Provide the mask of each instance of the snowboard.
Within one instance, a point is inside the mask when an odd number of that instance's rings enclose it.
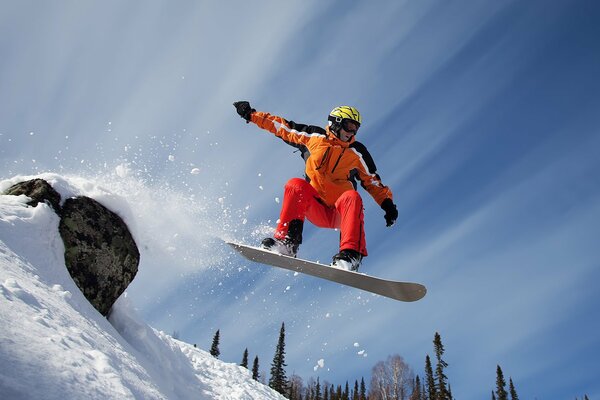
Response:
[[[233,248],[248,260],[313,276],[383,296],[393,299],[406,302],[414,302],[424,297],[426,293],[426,287],[417,283],[393,281],[379,278],[352,271],[349,271],[331,266],[278,254],[261,248],[230,242],[226,242]]]

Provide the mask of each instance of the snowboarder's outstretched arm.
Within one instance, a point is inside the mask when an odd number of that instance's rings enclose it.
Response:
[[[274,134],[288,143],[299,145],[306,145],[312,136],[326,136],[326,131],[322,127],[297,123],[287,120],[282,117],[276,116],[266,112],[257,111],[250,106],[249,102],[245,101],[234,102],[238,114],[248,122],[252,122],[261,128],[266,130]]]

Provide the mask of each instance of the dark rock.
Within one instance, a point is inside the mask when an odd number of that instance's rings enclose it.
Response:
[[[14,185],[4,193],[8,195],[25,195],[31,198],[27,205],[35,206],[41,202],[49,204],[61,218],[59,228],[65,249],[65,262],[68,270],[76,284],[93,306],[106,317],[114,303],[132,281],[137,273],[140,255],[136,245],[126,225],[120,217],[91,198],[81,197],[67,199],[61,209],[61,196],[44,179],[34,179]]]
[[[67,198],[62,208],[59,230],[65,246],[65,259],[66,265],[73,279],[85,296],[96,309],[106,317],[113,304],[124,291],[134,278],[137,273],[140,255],[137,246],[126,225],[120,217],[91,198],[85,197]]]
[[[13,195],[17,196],[21,195],[25,195],[33,199],[26,204],[34,207],[38,205],[38,203],[43,202],[48,204],[58,213],[60,213],[60,206],[61,196],[52,186],[42,179],[34,179],[27,181],[21,182],[10,187],[5,193],[7,195]]]

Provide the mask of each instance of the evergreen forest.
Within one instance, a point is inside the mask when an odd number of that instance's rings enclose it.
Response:
[[[433,339],[433,359],[428,353],[425,357],[423,370],[415,373],[400,354],[389,355],[386,360],[377,362],[372,368],[370,377],[333,383],[310,377],[306,380],[295,374],[288,376],[286,372],[285,353],[285,323],[282,323],[268,375],[260,372],[259,359],[256,355],[251,369],[247,361],[249,356],[248,347],[244,350],[240,365],[251,370],[252,378],[267,384],[289,400],[455,400],[448,373],[449,365],[444,358],[445,350],[440,333],[436,332]],[[519,400],[518,390],[511,376],[507,382],[501,366],[496,366],[496,382],[490,382],[491,400]],[[220,354],[219,347],[220,330],[216,331],[209,353],[218,358]],[[584,395],[581,400],[589,400],[588,396]]]

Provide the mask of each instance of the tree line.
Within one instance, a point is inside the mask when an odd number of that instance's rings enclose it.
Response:
[[[433,340],[434,360],[427,354],[425,358],[425,365],[423,377],[415,373],[399,354],[390,355],[385,361],[378,361],[372,368],[369,388],[367,389],[364,378],[351,384],[347,380],[344,385],[337,385],[311,377],[305,384],[302,378],[296,374],[286,377],[285,366],[285,323],[282,323],[279,336],[270,370],[269,386],[291,400],[454,400],[447,373],[448,364],[443,357],[445,350],[440,334],[436,332]],[[501,367],[497,364],[495,389],[491,391],[491,400],[520,400],[511,376],[509,379],[508,387]],[[217,358],[219,357],[220,332],[218,329],[213,338],[210,354]],[[256,355],[252,368],[252,379],[266,383],[259,371],[259,359]],[[241,366],[248,368],[248,348],[243,352]],[[586,394],[583,400],[590,400]]]

